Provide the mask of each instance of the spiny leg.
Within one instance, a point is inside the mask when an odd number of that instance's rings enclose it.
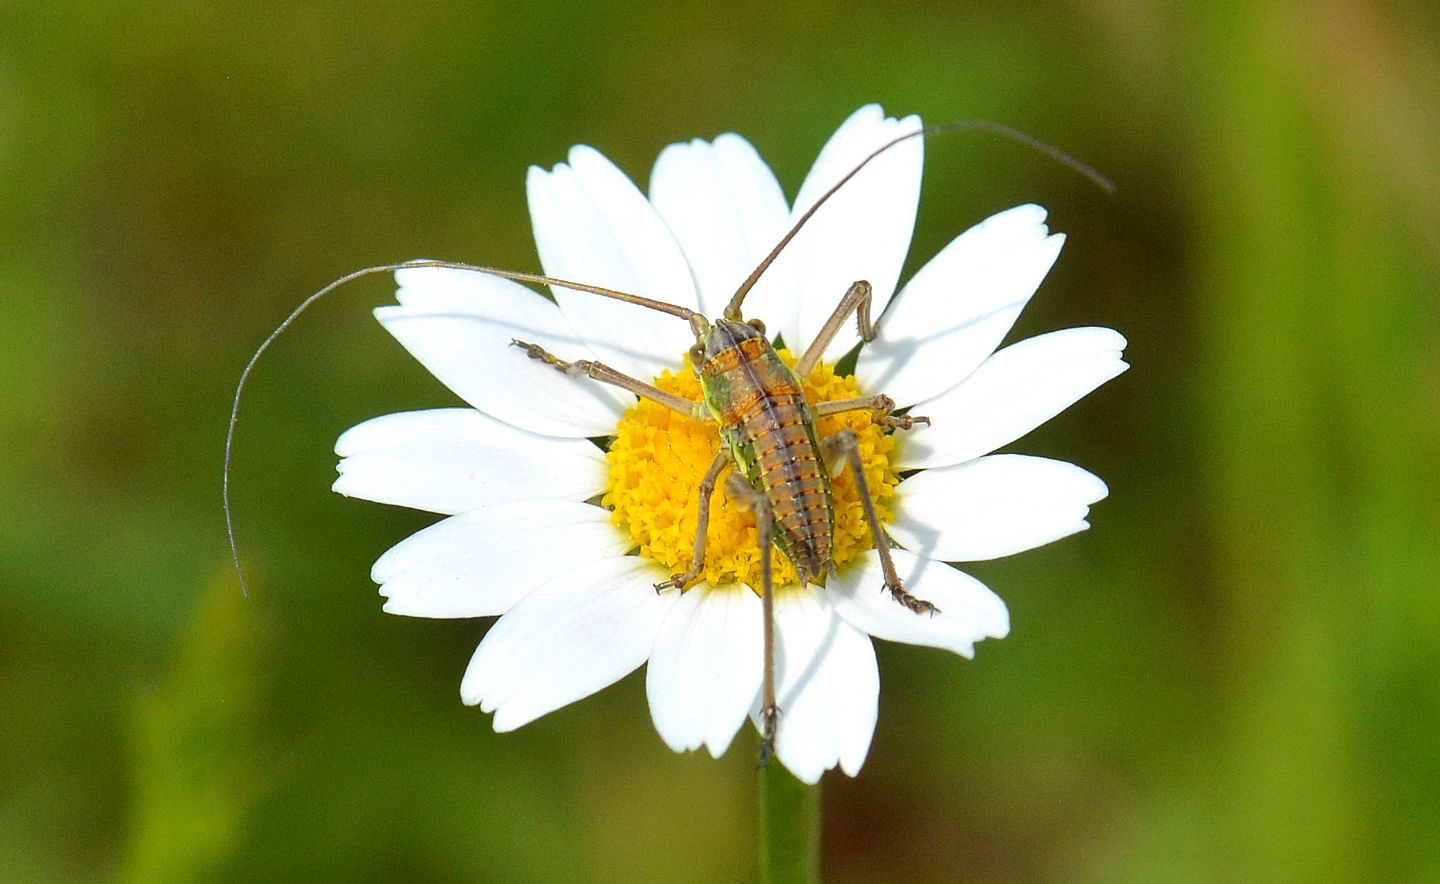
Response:
[[[817,417],[858,410],[871,410],[875,413],[876,422],[891,429],[909,430],[919,425],[930,425],[930,419],[924,416],[894,415],[896,407],[894,400],[883,394],[824,402],[815,406],[814,412]]]
[[[917,614],[933,614],[939,611],[933,604],[910,594],[904,588],[895,568],[886,537],[881,529],[875,506],[864,473],[864,466],[857,449],[860,438],[851,430],[846,427],[821,442],[827,458],[837,453],[844,456],[849,464],[872,536],[875,548],[879,554],[884,578],[884,587],[898,603]]]
[[[753,489],[739,473],[732,473],[726,483],[727,496],[750,508],[755,515],[757,525],[761,568],[764,660],[761,715],[762,737],[760,748],[760,764],[766,764],[774,751],[780,711],[777,703],[775,680],[774,625],[772,563],[772,516],[769,502],[763,494]]]
[[[704,550],[709,518],[709,512],[714,489],[720,473],[730,461],[729,451],[722,447],[715,457],[699,485],[698,520],[691,564],[688,570],[665,581],[654,585],[657,593],[670,588],[683,589],[699,576],[704,564]]]
[[[524,351],[529,357],[546,363],[564,374],[574,377],[583,376],[624,389],[642,398],[649,399],[696,420],[709,422],[712,418],[702,402],[696,402],[660,389],[650,384],[622,373],[602,363],[590,360],[565,361],[547,351],[537,344],[512,339],[512,345]]]
[[[803,380],[808,376],[852,311],[856,313],[859,333],[863,341],[868,342],[875,338],[877,330],[870,317],[869,311],[872,293],[872,288],[868,281],[860,280],[853,283],[841,299],[821,330],[797,363],[795,370],[797,376]]]

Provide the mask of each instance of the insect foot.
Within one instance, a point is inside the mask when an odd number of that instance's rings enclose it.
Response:
[[[927,614],[933,616],[941,611],[933,603],[917,597],[906,591],[901,584],[897,582],[893,585],[886,583],[885,588],[896,602],[916,614]]]
[[[895,415],[888,414],[879,419],[882,425],[891,429],[910,430],[917,426],[928,426],[932,423],[927,416]]]
[[[775,749],[775,739],[780,711],[779,707],[772,704],[764,707],[761,712],[763,735],[759,752],[759,763],[762,767],[767,764]]]
[[[584,361],[574,362],[567,362],[550,353],[537,344],[512,339],[511,345],[524,350],[529,357],[546,363],[567,376],[573,376],[589,374],[589,364]]]
[[[910,430],[917,426],[930,426],[930,418],[924,416],[900,415],[895,414],[896,404],[892,398],[883,394],[875,396],[876,404],[876,420],[880,425],[893,430]]]
[[[516,339],[511,339],[511,345],[524,351],[529,358],[545,362],[563,371],[568,367],[567,363],[550,353],[537,344],[523,341]]]
[[[663,593],[665,591],[671,589],[684,590],[687,585],[695,580],[699,575],[698,569],[692,569],[681,574],[676,574],[662,582],[654,584],[654,588],[657,594]]]

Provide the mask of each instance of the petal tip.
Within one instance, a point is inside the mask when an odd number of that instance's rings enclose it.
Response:
[[[833,760],[827,767],[800,767],[781,759],[781,762],[794,777],[807,785],[813,786],[819,782],[825,771],[834,766]]]
[[[590,145],[581,143],[571,147],[567,154],[570,165],[574,167],[589,162],[599,159],[609,164],[609,160],[599,150]]]
[[[670,728],[662,729],[657,724],[657,733],[662,741],[671,751],[680,754],[693,750],[696,746],[678,734],[670,732]]]
[[[987,637],[994,639],[1003,639],[1009,636],[1011,625],[1011,618],[1007,607],[1001,600],[1000,605],[999,614],[996,624]]]

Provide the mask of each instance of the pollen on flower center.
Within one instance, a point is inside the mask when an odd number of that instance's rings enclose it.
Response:
[[[720,447],[716,424],[695,421],[653,401],[642,399],[622,416],[607,454],[609,469],[602,504],[612,509],[612,522],[626,531],[641,553],[677,574],[689,568],[698,516],[698,486]],[[722,482],[715,492],[711,505],[702,578],[714,587],[739,580],[759,591],[761,571],[755,515],[728,499]],[[859,436],[859,452],[881,521],[892,520],[894,488],[900,481],[890,463],[895,440],[878,425],[869,411],[857,410],[817,419],[817,430],[821,439],[847,426]],[[852,476],[847,468],[831,480],[835,512],[834,560],[840,568],[873,544]],[[832,366],[820,362],[802,385],[811,404],[862,396],[853,377],[837,375]],[[653,380],[657,387],[695,401],[701,398],[700,384],[687,364],[677,371],[666,371]],[[776,549],[771,560],[776,587],[798,583],[793,565]],[[789,366],[796,361],[787,350],[778,353]]]

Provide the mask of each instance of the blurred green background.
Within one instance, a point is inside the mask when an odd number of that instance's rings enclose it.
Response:
[[[824,864],[830,881],[1440,880],[1440,113],[1440,7],[1428,2],[856,4],[741,4],[723,11],[670,5],[100,2],[0,5],[0,850],[0,880],[749,881],[755,873],[753,743],[744,736],[723,760],[671,754],[652,731],[637,677],[507,736],[458,701],[458,678],[485,625],[384,616],[367,571],[377,554],[430,518],[330,494],[335,436],[370,415],[454,402],[368,315],[391,296],[385,280],[363,281],[308,315],[262,364],[241,422],[234,501],[255,591],[243,600],[228,568],[219,504],[220,455],[233,382],[253,347],[306,293],[357,266],[424,255],[535,270],[523,185],[528,163],[554,164],[574,142],[594,143],[642,183],[665,143],[735,129],[758,145],[791,195],[833,127],[867,100],[933,121],[981,115],[1029,131],[1095,164],[1120,184],[1112,198],[1052,162],[985,135],[931,140],[911,270],[971,223],[1020,201],[1041,201],[1070,244],[1015,335],[1075,324],[1113,325],[1129,335],[1132,371],[1015,447],[1078,461],[1111,484],[1088,534],[974,570],[1010,603],[1014,632],[967,663],[935,650],[881,645],[881,721],[862,776],[826,778]]]

